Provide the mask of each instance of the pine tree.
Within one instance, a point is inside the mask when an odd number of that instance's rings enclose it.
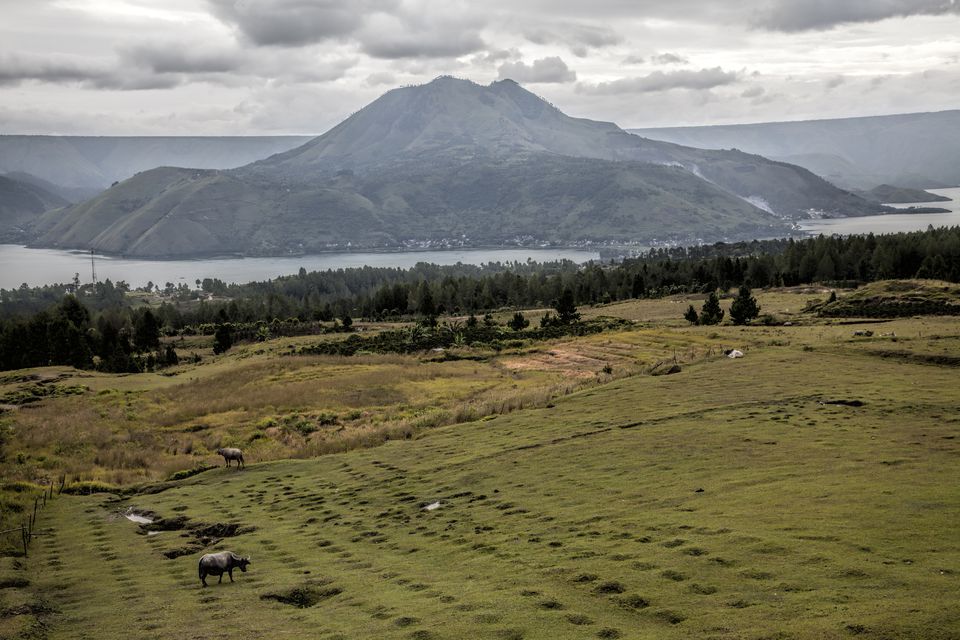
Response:
[[[559,298],[555,303],[554,307],[557,312],[557,319],[560,324],[568,324],[580,320],[580,315],[575,305],[573,293],[570,288],[564,288]]]
[[[731,319],[735,325],[744,325],[748,323],[759,315],[760,307],[747,286],[743,285],[739,289],[738,294],[731,305],[730,312]]]
[[[684,315],[684,319],[694,325],[699,324],[700,319],[698,314],[692,304],[688,306],[688,308]]]
[[[701,309],[700,318],[700,324],[705,325],[713,325],[720,324],[724,316],[724,312],[720,305],[719,299],[715,291],[711,293]]]
[[[511,320],[507,325],[515,331],[520,331],[524,329],[529,326],[529,320],[525,318],[521,311],[517,311]]]
[[[143,352],[159,348],[160,327],[156,318],[150,310],[146,309],[143,313],[136,318],[134,326],[134,333],[133,340],[135,349],[139,352]]]
[[[225,323],[217,324],[217,327],[214,336],[213,350],[215,354],[219,354],[224,353],[232,347],[233,341],[232,329],[230,325]]]

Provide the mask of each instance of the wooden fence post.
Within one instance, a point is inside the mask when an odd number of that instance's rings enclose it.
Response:
[[[26,526],[25,524],[21,524],[21,537],[23,546],[23,550],[24,558],[27,558],[28,554],[28,536]]]

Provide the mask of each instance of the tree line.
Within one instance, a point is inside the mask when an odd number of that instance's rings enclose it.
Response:
[[[792,286],[811,283],[852,284],[895,278],[934,278],[960,283],[960,226],[900,234],[772,240],[659,249],[617,263],[580,265],[570,262],[438,266],[421,263],[409,269],[367,267],[300,273],[272,280],[236,285],[213,279],[202,280],[199,290],[186,291],[183,286],[161,295],[162,303],[152,309],[130,308],[125,283],[70,284],[0,291],[0,367],[6,369],[47,364],[78,364],[120,371],[161,365],[170,359],[157,343],[142,337],[148,326],[170,335],[185,332],[214,333],[221,325],[248,326],[248,334],[268,338],[272,332],[308,332],[336,319],[341,326],[355,318],[374,320],[429,319],[446,314],[466,315],[507,308],[551,306],[568,296],[573,306],[680,293],[724,291],[734,287]]]

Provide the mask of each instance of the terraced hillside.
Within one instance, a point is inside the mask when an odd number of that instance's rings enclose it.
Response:
[[[881,357],[876,350],[891,337],[854,337],[850,326],[780,327],[742,359],[715,358],[688,366],[677,376],[631,376],[554,401],[554,405],[430,430],[415,439],[316,459],[253,464],[243,471],[219,469],[133,496],[58,497],[43,513],[38,527],[51,535],[40,538],[20,570],[5,566],[2,581],[29,580],[27,588],[1,590],[5,612],[0,632],[47,638],[328,638],[954,638],[960,635],[960,545],[954,531],[960,514],[957,369],[930,361]],[[947,317],[886,322],[897,348],[960,352],[960,328]],[[202,551],[226,548],[253,557],[249,571],[202,589],[196,573]],[[140,527],[122,516],[130,510],[164,520]],[[729,340],[749,330],[721,328]]]

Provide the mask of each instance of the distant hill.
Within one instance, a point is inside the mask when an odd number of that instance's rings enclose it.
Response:
[[[734,148],[802,166],[844,188],[869,189],[884,183],[920,188],[952,187],[960,185],[960,109],[939,112],[867,117],[717,126],[633,129],[629,131],[644,137],[702,148],[715,149]]]
[[[0,242],[13,242],[22,241],[26,236],[26,229],[39,215],[48,210],[63,206],[68,203],[61,197],[38,186],[6,176],[0,176]]]
[[[16,135],[0,135],[0,174],[25,173],[50,183],[68,200],[77,201],[91,197],[114,182],[126,179],[138,172],[168,165],[187,166],[210,169],[234,168],[297,146],[309,140],[310,136],[241,137],[103,137]]]
[[[337,248],[395,247],[409,241],[450,239],[478,244],[643,240],[709,241],[785,234],[793,219],[814,215],[841,216],[877,212],[878,206],[830,184],[803,168],[736,151],[707,151],[639,138],[610,123],[571,118],[510,80],[484,86],[444,76],[428,84],[392,90],[323,135],[293,149],[230,171],[164,168],[144,172],[79,205],[45,214],[36,227],[38,244],[146,256],[205,255],[218,253],[277,254]]]
[[[950,201],[950,198],[919,189],[914,189],[903,187],[898,187],[886,184],[882,184],[868,191],[858,194],[868,199],[883,203],[892,203],[896,204],[903,203],[937,202],[943,202]]]

